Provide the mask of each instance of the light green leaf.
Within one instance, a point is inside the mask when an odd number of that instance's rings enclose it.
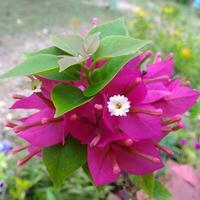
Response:
[[[66,56],[65,56],[61,59],[60,59],[58,63],[59,63],[60,68],[60,72],[64,71],[64,70],[73,65],[75,65],[83,61],[84,60],[83,57],[78,56],[80,57]]]
[[[67,112],[68,112],[77,107],[91,100],[91,98],[88,98],[84,96],[82,91],[79,89],[71,85],[67,84],[59,84],[54,87],[51,95],[52,97],[53,102],[56,109],[56,117],[58,117],[62,115]]]
[[[75,65],[72,67],[70,67],[65,70],[61,72],[55,71],[56,70],[49,71],[45,73],[40,74],[47,79],[56,80],[78,80],[80,77],[80,70],[81,66],[79,65]]]
[[[69,54],[74,56],[78,56],[82,50],[83,38],[81,36],[77,35],[61,35],[59,36],[52,36],[52,39],[51,37],[53,44],[53,45]]]
[[[101,40],[100,46],[96,52],[93,56],[94,59],[96,60],[100,60],[104,58],[110,58],[125,55],[133,54],[135,53],[145,46],[151,42],[149,41],[141,40],[132,38],[125,36],[108,36]]]
[[[40,54],[41,55],[36,55],[29,58],[25,61],[23,63],[19,64],[14,68],[2,75],[0,75],[0,78],[6,78],[18,76],[25,76],[34,74],[38,74],[42,72],[59,68],[58,62],[60,58],[54,55]]]
[[[133,56],[134,55],[129,55],[127,56],[122,56],[111,59],[106,65],[101,68],[96,69],[93,73],[91,77],[91,85],[88,86],[83,92],[86,97],[90,97],[96,94],[104,88],[114,77],[121,69]]]
[[[172,195],[171,194],[165,186],[160,182],[156,180],[155,183],[154,187],[153,198],[156,200],[170,200],[172,199]]]
[[[148,174],[140,177],[140,185],[141,187],[149,197],[150,199],[153,195],[154,189],[155,179],[153,173],[149,174]]]
[[[49,174],[56,187],[59,187],[66,178],[68,177],[75,171],[83,165],[86,161],[86,146],[81,144],[77,141],[71,137],[68,137],[64,146],[61,144],[46,148],[43,149],[43,159]]]
[[[81,54],[85,57],[86,57],[90,56],[95,53],[99,47],[100,43],[99,37],[99,33],[95,33],[95,34],[87,36],[85,40],[84,41],[82,48],[83,50],[83,54]]]
[[[104,24],[103,24],[92,29],[89,33],[89,35],[100,32],[100,37],[101,39],[107,36],[114,35],[121,35],[128,36],[128,32],[126,26],[125,28],[124,18],[119,18],[111,22]]]
[[[24,53],[27,58],[33,56],[41,54],[47,54],[60,56],[58,55],[66,55],[67,53],[56,47],[52,46],[52,47],[45,48],[38,51],[30,52],[24,52]]]

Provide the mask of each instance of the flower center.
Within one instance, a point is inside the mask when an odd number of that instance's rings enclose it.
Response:
[[[115,95],[111,97],[110,96],[108,103],[107,101],[107,106],[109,111],[112,117],[113,116],[127,116],[127,114],[129,111],[130,106],[130,102],[127,97],[126,97],[123,95]]]
[[[122,104],[121,103],[117,103],[116,105],[116,109],[121,109],[122,108]]]

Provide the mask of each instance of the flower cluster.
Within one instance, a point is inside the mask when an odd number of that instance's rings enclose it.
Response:
[[[151,51],[146,51],[128,61],[111,81],[97,94],[85,103],[55,118],[56,109],[52,99],[51,93],[54,87],[61,83],[65,85],[72,85],[82,91],[90,84],[85,77],[85,72],[87,69],[80,70],[83,76],[77,81],[67,81],[51,80],[38,75],[32,78],[41,80],[41,91],[33,93],[32,95],[27,97],[20,95],[12,96],[17,100],[10,109],[37,109],[37,112],[27,117],[14,121],[9,121],[6,125],[14,130],[17,136],[28,142],[28,145],[13,149],[14,153],[27,149],[29,153],[26,157],[18,161],[19,166],[30,160],[34,155],[42,156],[42,149],[58,144],[65,145],[69,136],[79,141],[82,145],[87,145],[87,159],[89,170],[96,185],[100,185],[113,182],[117,180],[122,172],[137,175],[143,175],[154,171],[163,167],[159,152],[159,150],[173,156],[173,152],[158,143],[168,134],[184,127],[181,117],[189,108],[195,104],[199,96],[199,92],[189,87],[187,82],[182,83],[177,77],[173,77],[173,55],[169,54],[167,58],[163,60],[159,51],[155,56],[152,64],[143,65],[151,56]],[[86,60],[87,68],[100,69],[108,62],[105,60],[92,65],[92,59]]]

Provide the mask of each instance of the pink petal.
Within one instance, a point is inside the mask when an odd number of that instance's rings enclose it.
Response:
[[[63,139],[63,133],[65,136],[69,133],[68,132],[67,130],[64,130],[64,126],[63,121],[59,122],[58,122],[45,125],[37,126],[30,128],[17,135],[21,138],[22,138],[28,142],[35,146],[47,147],[60,143],[62,143]]]
[[[71,133],[76,139],[80,140],[82,144],[90,144],[90,143],[92,140],[97,134],[95,132],[95,127],[87,123],[85,123],[78,121],[73,121],[69,122],[70,126],[69,124],[69,129]]]
[[[148,78],[153,78],[166,75],[170,77],[171,77],[173,70],[173,66],[174,64],[173,59],[169,58],[171,59],[166,60],[153,64],[149,64],[147,67],[147,74],[143,77]]]
[[[28,149],[29,154],[30,153],[34,153],[39,147],[35,146],[30,146]],[[37,156],[42,157],[42,152],[41,152],[37,154]]]
[[[22,125],[26,125],[34,123],[39,121],[43,118],[53,118],[55,113],[55,110],[50,109],[46,108],[48,109],[44,109],[36,113],[24,118],[20,119],[20,121],[24,124]]]
[[[153,172],[154,171],[163,167],[162,161],[161,163],[154,163],[139,156],[126,151],[126,148],[121,147],[118,145],[112,145],[112,148],[115,153],[115,154],[117,157],[117,161],[122,171],[136,175],[142,175]],[[160,156],[152,142],[147,140],[148,141],[143,140],[145,141],[135,142],[134,142],[132,147],[140,152],[154,157],[160,159]]]
[[[171,91],[171,95],[164,98],[164,100],[159,101],[153,104],[155,107],[160,108],[163,110],[163,114],[168,117],[179,114],[183,114],[185,112],[191,107],[195,104],[200,94],[199,92],[195,90],[188,87],[185,87],[177,86]]]
[[[119,94],[123,95],[127,90],[135,81],[135,80],[137,77],[141,77],[141,73],[139,69],[134,69],[132,72],[128,73],[127,74],[126,70],[122,69],[114,78],[104,89],[102,92],[103,93],[110,97],[111,96]]]
[[[119,122],[119,126],[122,131],[133,139],[145,139],[152,138],[150,139],[156,138],[160,138],[161,134],[162,136],[161,129],[160,120],[160,116],[152,116],[147,114],[139,113],[131,113],[126,117],[120,117]],[[146,106],[144,107],[143,105],[143,108],[152,109],[152,107]]]
[[[147,90],[145,84],[142,82],[128,94],[128,98],[132,105],[135,106],[141,103],[145,98],[147,94]]]
[[[100,185],[107,184],[113,182],[117,180],[119,176],[119,174],[117,174],[113,173],[113,165],[112,158],[109,152],[109,147],[99,148],[95,147],[91,148],[88,146],[88,163],[91,174],[94,181],[96,185]]]
[[[147,89],[147,95],[145,97],[144,101],[142,102],[143,104],[147,103],[151,103],[159,100],[170,95],[171,93],[163,83],[151,83],[146,85]]]
[[[20,100],[19,100],[12,105],[11,109],[42,109],[46,107],[47,107],[47,106],[36,93],[34,93],[28,97],[24,98]]]

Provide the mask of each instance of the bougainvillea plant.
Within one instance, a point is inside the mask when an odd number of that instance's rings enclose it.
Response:
[[[73,35],[59,35],[51,37],[53,46],[36,52],[26,53],[26,60],[0,77],[5,78],[20,76],[29,76],[34,83],[39,83],[40,89],[33,92],[30,96],[14,95],[15,102],[10,109],[36,109],[35,113],[24,118],[7,122],[7,126],[12,128],[18,137],[26,141],[26,145],[13,150],[14,154],[27,149],[27,156],[18,161],[18,165],[23,165],[34,156],[42,157],[51,178],[56,186],[60,184],[75,171],[82,167],[91,175],[94,184],[99,185],[108,184],[117,180],[124,173],[140,176],[151,173],[163,167],[163,163],[160,156],[160,151],[164,152],[169,155],[173,155],[172,151],[158,144],[165,136],[174,131],[183,128],[182,115],[192,106],[196,103],[200,93],[180,81],[177,77],[173,77],[173,54],[169,54],[167,58],[163,60],[160,51],[156,54],[150,64],[151,51],[142,52],[142,48],[150,42],[130,37],[122,19],[121,18],[106,24],[96,25],[88,32],[87,36]]]

